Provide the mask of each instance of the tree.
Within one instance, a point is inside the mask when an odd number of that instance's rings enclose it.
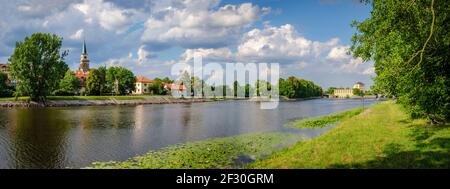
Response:
[[[364,95],[364,91],[357,88],[353,88],[352,93],[354,94],[352,95],[363,97]]]
[[[62,39],[55,35],[40,33],[35,33],[21,42],[16,42],[16,46],[12,55],[9,59],[12,77],[18,80],[16,90],[16,96],[21,95],[29,95],[32,101],[36,101],[45,102],[47,96],[51,94],[59,85],[59,81],[63,78],[65,73],[68,69],[68,67],[64,60],[67,55],[67,51],[60,51],[62,44]]]
[[[325,93],[329,95],[333,95],[336,88],[337,87],[329,87]]]
[[[87,94],[92,95],[101,95],[103,90],[106,85],[105,76],[102,72],[101,70],[95,69],[90,69],[89,74],[86,81],[86,86]]]
[[[69,70],[66,71],[64,78],[60,81],[59,85],[59,89],[54,92],[57,95],[74,95],[78,93],[80,89],[80,83],[79,79],[75,76],[73,72]]]
[[[352,39],[353,43],[351,49],[355,57],[360,57],[365,61],[373,60],[375,64],[375,71],[377,75],[375,79],[376,88],[383,94],[398,97],[397,102],[404,106],[410,113],[413,118],[426,117],[434,123],[447,122],[450,118],[450,42],[450,1],[444,1],[426,0],[410,1],[382,0],[369,1],[373,8],[370,17],[362,22],[356,22],[352,24],[358,31]]]
[[[166,95],[167,93],[167,92],[164,88],[164,82],[163,84],[162,80],[156,80],[155,78],[155,82],[149,85],[148,86],[148,91],[153,94],[156,95]]]
[[[135,78],[134,73],[129,70],[122,67],[111,67],[107,69],[106,74],[106,81],[107,85],[111,87],[113,93],[117,95],[125,95],[130,93],[135,90]]]
[[[287,79],[280,79],[279,82],[279,91],[280,95],[285,96],[289,98],[306,98],[310,97],[321,96],[322,94],[322,89],[321,87],[314,84],[313,82],[301,79],[292,76]]]
[[[111,85],[107,83],[106,74],[107,74],[107,70],[106,66],[101,66],[97,69],[102,80],[101,79],[102,85],[100,87],[100,95],[107,94],[111,94],[113,85],[112,87]]]
[[[12,96],[13,92],[13,87],[9,86],[6,82],[8,81],[8,77],[7,74],[3,73],[0,72],[0,97],[8,97]]]

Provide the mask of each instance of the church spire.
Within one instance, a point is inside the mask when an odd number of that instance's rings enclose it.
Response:
[[[84,71],[82,72],[86,73],[88,72],[90,68],[89,67],[89,60],[87,52],[86,43],[84,39],[82,49],[82,53],[80,57],[80,65],[79,70]]]
[[[82,54],[87,54],[87,51],[85,39],[84,40],[82,50]]]

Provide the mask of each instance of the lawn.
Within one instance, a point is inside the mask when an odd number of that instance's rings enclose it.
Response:
[[[450,125],[429,125],[426,120],[412,120],[404,112],[399,105],[392,102],[386,102],[375,105],[364,112],[354,117],[342,120],[333,130],[315,139],[298,143],[282,150],[274,153],[267,158],[259,160],[247,166],[249,168],[450,168]]]
[[[329,115],[304,119],[299,120],[291,122],[287,124],[286,123],[286,127],[299,128],[321,128],[333,125],[334,124],[338,123],[338,122],[347,118],[350,118],[361,113],[363,110],[363,108],[356,108],[354,109]]]

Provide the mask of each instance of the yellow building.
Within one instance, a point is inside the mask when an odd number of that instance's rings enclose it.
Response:
[[[333,97],[338,98],[349,98],[354,97],[353,93],[353,89],[359,89],[364,91],[365,89],[365,84],[361,82],[358,82],[353,85],[353,88],[338,88],[334,90]]]

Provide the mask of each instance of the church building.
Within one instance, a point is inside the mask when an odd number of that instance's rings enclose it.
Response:
[[[78,70],[75,71],[75,76],[80,80],[81,86],[81,87],[85,87],[86,85],[86,80],[89,74],[89,60],[86,46],[86,42],[84,41],[83,43],[81,56],[80,57],[80,64]]]

